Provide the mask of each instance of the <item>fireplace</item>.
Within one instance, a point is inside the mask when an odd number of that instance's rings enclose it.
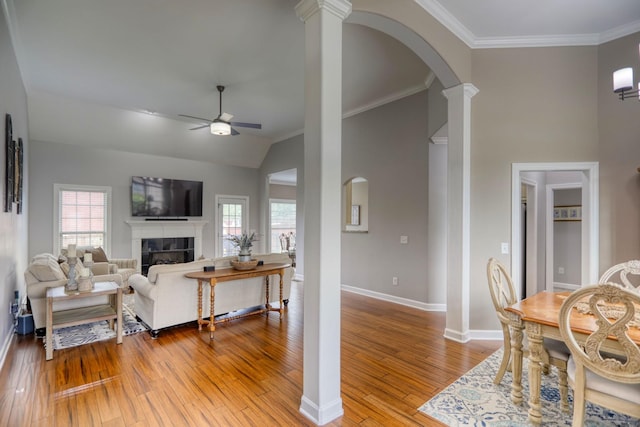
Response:
[[[194,261],[194,237],[160,238],[142,239],[141,248],[141,274],[146,275],[150,267],[157,264],[174,264]]]
[[[143,259],[143,241],[158,240],[162,243],[153,247],[166,249],[160,249],[153,253],[154,263],[165,263],[186,262],[197,259],[202,255],[202,244],[203,228],[209,221],[190,220],[186,221],[139,221],[126,221],[132,230],[132,246],[131,255],[138,260],[138,269],[140,273],[146,274],[150,264],[148,259]],[[185,244],[184,239],[191,239]],[[143,273],[143,265],[147,266]],[[147,243],[147,248],[152,247]]]

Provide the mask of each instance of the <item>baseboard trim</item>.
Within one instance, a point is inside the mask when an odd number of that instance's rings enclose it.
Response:
[[[395,296],[381,293],[365,289],[350,286],[342,284],[341,288],[342,290],[353,293],[373,298],[407,306],[425,311],[435,311],[442,312],[446,311],[446,304],[430,304]]]
[[[317,425],[324,425],[342,416],[344,412],[341,399],[339,398],[321,408],[319,407],[312,401],[305,396],[302,396],[301,405],[299,409],[302,414]]]
[[[492,340],[496,340],[503,341],[503,334],[501,330],[470,330],[468,334],[471,340],[485,340],[487,341]]]
[[[456,331],[446,328],[443,336],[447,339],[461,343],[466,343],[470,341],[471,339],[468,332],[467,333],[463,333],[459,331]]]
[[[15,335],[13,332],[9,332],[11,333],[8,333],[5,340],[2,345],[0,349],[0,371],[2,371],[7,356],[13,342],[13,339]]]
[[[575,291],[581,287],[578,285],[566,283],[559,282],[555,282],[553,283],[554,289],[563,289],[571,291]]]

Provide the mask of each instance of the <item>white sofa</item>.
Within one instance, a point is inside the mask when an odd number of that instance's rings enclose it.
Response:
[[[67,282],[67,278],[63,269],[58,262],[58,258],[51,254],[45,253],[34,256],[31,261],[24,274],[26,285],[26,290],[32,314],[37,335],[44,335],[44,329],[46,326],[46,291],[50,287],[64,286]],[[108,302],[108,296],[97,296],[87,298],[58,301],[54,303],[53,312],[70,309],[104,304]],[[115,282],[122,287],[122,278],[120,274],[105,274],[103,275],[94,275],[94,280],[98,282]]]
[[[202,271],[205,266],[215,265],[215,269],[232,268],[229,262],[237,257],[222,258],[198,260],[191,263],[154,265],[150,267],[147,277],[140,274],[135,274],[129,277],[129,285],[135,290],[134,299],[134,310],[137,317],[149,327],[152,337],[157,337],[160,329],[191,322],[197,320],[197,280],[186,278],[185,272]],[[265,304],[265,295],[264,276],[247,279],[236,280],[217,284],[215,294],[215,315],[223,314],[242,309]],[[274,263],[292,263],[287,254],[274,254],[253,255],[254,259],[262,260],[265,264]],[[283,300],[288,302],[294,269],[291,267],[286,269],[283,279]],[[277,303],[279,299],[279,275],[271,275],[270,280],[270,296],[271,302]],[[203,318],[208,318],[210,311],[210,293],[209,286],[203,286]]]

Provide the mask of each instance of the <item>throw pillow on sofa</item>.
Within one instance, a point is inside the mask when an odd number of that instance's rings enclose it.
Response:
[[[37,279],[40,281],[53,281],[66,279],[64,274],[58,263],[57,258],[50,254],[41,254],[34,257],[28,268],[29,272]]]
[[[101,262],[109,262],[107,257],[102,247],[98,247],[96,248],[87,249],[86,248],[85,253],[90,253],[92,254],[92,258],[94,263]]]

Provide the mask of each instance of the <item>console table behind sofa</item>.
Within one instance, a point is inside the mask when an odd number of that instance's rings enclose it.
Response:
[[[161,329],[198,320],[198,282],[184,276],[187,272],[202,271],[205,266],[215,265],[216,269],[231,268],[230,261],[236,258],[232,256],[222,258],[199,260],[190,263],[155,265],[150,268],[147,277],[137,274],[130,277],[129,283],[134,289],[135,312],[138,318],[150,328],[152,337],[157,337]],[[217,315],[265,304],[266,294],[262,276],[217,284],[215,310]],[[291,261],[287,254],[255,254],[253,257],[266,263],[283,263],[290,264]],[[291,283],[294,272],[293,267],[287,267],[283,279],[283,300],[288,301],[290,295]],[[207,314],[210,310],[210,287],[203,287],[203,302],[202,310]],[[280,277],[276,273],[269,278],[274,283],[279,283]],[[279,298],[277,292],[272,294],[272,302],[276,302]]]

